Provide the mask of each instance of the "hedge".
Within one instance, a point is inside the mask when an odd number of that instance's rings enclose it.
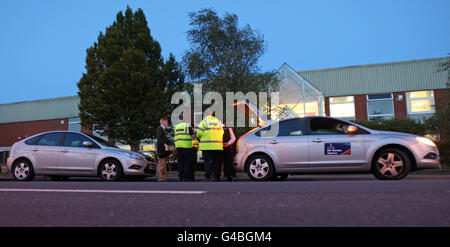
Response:
[[[351,121],[356,123],[375,130],[394,131],[408,133],[423,136],[428,133],[426,125],[410,119],[401,119],[395,118],[387,120],[379,121],[356,121],[358,120]]]

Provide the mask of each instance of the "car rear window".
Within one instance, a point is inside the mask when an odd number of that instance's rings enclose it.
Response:
[[[306,128],[304,119],[287,119],[289,120],[284,120],[273,124],[269,126],[262,129],[255,133],[256,135],[261,137],[284,136],[301,136],[306,134]],[[272,129],[272,128],[275,124],[279,124],[278,130],[277,128]],[[264,136],[264,132],[267,132],[266,136]]]
[[[41,139],[37,142],[37,145],[52,146],[58,146],[61,137],[61,133],[51,133],[43,135]]]
[[[33,137],[25,141],[25,144],[30,145],[36,145],[36,143],[42,136],[43,135],[39,135],[34,137]]]

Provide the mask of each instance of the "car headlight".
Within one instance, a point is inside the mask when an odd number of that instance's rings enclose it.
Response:
[[[416,140],[422,144],[428,145],[429,146],[436,147],[436,144],[431,140],[427,138],[423,137],[416,137]]]
[[[146,161],[145,157],[141,155],[135,153],[131,153],[125,152],[124,153],[127,157],[139,160]]]

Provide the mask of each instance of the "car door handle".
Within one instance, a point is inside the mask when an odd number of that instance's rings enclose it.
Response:
[[[35,152],[39,151],[39,149],[38,148],[34,148],[34,149],[31,150]]]
[[[269,143],[271,144],[276,144],[280,143],[276,140],[274,140]]]
[[[61,152],[66,153],[70,152],[66,149],[62,149],[64,150],[61,150]]]
[[[313,138],[313,142],[318,143],[325,142],[323,140],[319,138],[315,138],[314,140]]]

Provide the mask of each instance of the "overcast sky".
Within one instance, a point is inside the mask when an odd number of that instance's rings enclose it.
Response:
[[[186,32],[189,28],[188,12],[196,11],[208,7],[213,7],[221,16],[226,12],[238,14],[240,25],[249,24],[263,34],[267,43],[267,51],[260,63],[261,71],[276,70],[285,62],[297,70],[305,70],[440,57],[448,56],[450,49],[450,0],[316,0],[312,1],[288,0],[267,1],[263,0],[225,0],[221,1],[209,0],[172,1],[134,0],[125,1],[113,0],[78,0],[68,1],[31,0],[27,1],[15,0],[0,0],[0,28],[1,32],[0,47],[0,104],[5,103],[74,95],[78,92],[76,84],[84,71],[85,59],[85,50],[95,42],[100,32],[113,23],[117,12],[125,9],[128,4],[134,10],[142,8],[147,18],[152,36],[161,43],[164,58],[171,52],[180,60],[184,52],[189,46],[186,37]]]

